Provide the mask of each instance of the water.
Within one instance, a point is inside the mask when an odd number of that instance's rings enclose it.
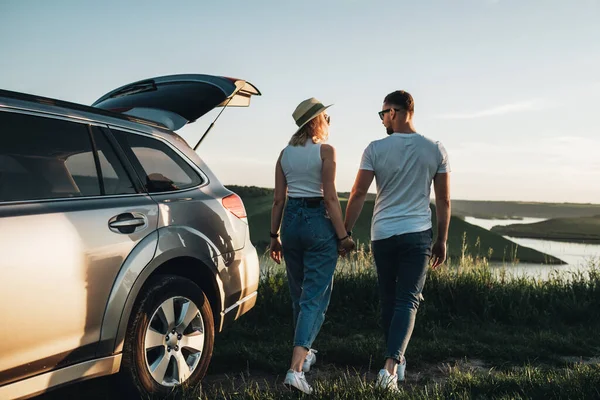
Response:
[[[497,226],[499,225],[504,226],[514,224],[527,224],[541,222],[547,220],[543,218],[534,218],[512,219],[486,219],[471,217],[465,217],[465,221],[468,223],[479,226],[488,230],[490,230],[493,226]]]
[[[559,266],[552,266],[540,264],[520,263],[518,264],[490,263],[492,267],[497,268],[505,267],[507,269],[517,275],[529,275],[546,277],[555,271],[562,272],[572,272],[586,270],[589,266],[591,261],[596,260],[600,260],[600,245],[585,244],[537,239],[519,238],[507,236],[504,237],[516,243],[520,246],[528,247],[559,258],[567,263],[567,265]],[[533,218],[498,220],[484,219],[472,217],[465,217],[466,222],[482,227],[489,230],[492,226],[526,223],[534,223],[543,221],[546,219]]]
[[[553,241],[539,239],[521,238],[507,237],[508,239],[513,241],[521,246],[529,247],[557,257],[571,265],[576,265],[582,263],[584,263],[591,258],[595,258],[600,257],[600,245]]]

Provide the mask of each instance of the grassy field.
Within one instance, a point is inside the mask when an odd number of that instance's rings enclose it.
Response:
[[[459,216],[471,216],[480,218],[495,219],[521,218],[525,217],[538,218],[567,218],[588,217],[596,215],[600,215],[600,204],[549,203],[529,202],[501,201],[481,201],[453,200],[453,214]]]
[[[382,364],[383,336],[380,330],[376,278],[369,253],[359,253],[340,263],[327,319],[314,346],[319,350],[317,367],[309,378],[318,390],[314,397],[319,399],[438,398],[592,398],[600,396],[600,337],[596,334],[600,325],[600,275],[598,269],[569,277],[555,276],[549,280],[513,279],[505,275],[494,275],[483,260],[469,257],[429,275],[413,337],[407,355],[407,381],[397,398],[373,390],[373,378]],[[263,259],[266,267],[256,309],[217,338],[215,356],[208,374],[227,374],[227,379],[207,381],[199,398],[250,399],[299,398],[282,388],[281,382],[289,362],[292,334],[291,310],[285,275],[280,268]]]
[[[600,399],[600,304],[600,265],[590,266],[589,272],[566,276],[556,275],[545,281],[529,278],[512,279],[505,274],[494,274],[483,259],[466,257],[431,273],[427,281],[412,340],[407,351],[407,379],[397,396],[375,390],[372,382],[383,361],[383,336],[380,328],[376,278],[369,253],[359,252],[339,263],[332,297],[325,325],[313,346],[318,350],[318,361],[307,377],[316,389],[314,399],[462,399],[479,398],[502,399]],[[202,387],[186,390],[185,399],[299,399],[299,395],[285,389],[281,383],[289,364],[292,345],[292,315],[286,278],[282,268],[265,258],[258,300],[255,308],[216,338],[214,357]],[[108,377],[69,387],[45,396],[45,400],[66,398],[119,399],[120,391],[115,379]]]
[[[530,224],[515,224],[504,226],[496,226],[492,228],[492,232],[515,237],[533,238],[554,240],[595,244],[600,244],[600,214],[593,217],[563,218],[557,218]]]
[[[523,262],[551,264],[559,264],[564,263],[557,258],[527,247],[521,247],[497,234],[480,227],[468,223],[454,215],[451,219],[448,243],[448,256],[454,258],[461,257],[465,252],[475,256],[482,255],[493,261],[499,261],[504,262],[517,260]],[[254,245],[260,249],[265,249],[269,244],[270,219],[273,197],[272,189],[240,187],[230,186],[229,188],[242,197],[248,215],[251,239]],[[353,231],[354,239],[368,247],[370,243],[370,231],[371,221],[374,205],[374,198],[371,197],[366,201],[362,212]],[[342,210],[346,209],[347,199],[341,197]],[[433,223],[435,228],[435,210],[432,210]]]

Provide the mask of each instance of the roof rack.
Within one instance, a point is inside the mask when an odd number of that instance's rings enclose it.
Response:
[[[69,109],[79,111],[125,120],[130,122],[139,123],[163,129],[167,129],[167,127],[159,123],[138,117],[131,116],[94,107],[76,103],[50,98],[24,93],[0,89],[0,97],[4,97],[13,99],[22,100],[39,104],[55,106]]]

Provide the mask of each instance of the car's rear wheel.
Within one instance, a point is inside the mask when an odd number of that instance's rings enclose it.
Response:
[[[171,393],[177,393],[182,386],[195,387],[206,373],[212,354],[214,339],[214,323],[209,301],[200,288],[190,280],[175,276],[162,275],[153,279],[144,290],[132,312],[133,320],[129,328],[124,347],[123,365],[124,373],[142,395],[146,396],[151,395],[165,396]]]

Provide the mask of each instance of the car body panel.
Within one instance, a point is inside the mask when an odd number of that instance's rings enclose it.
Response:
[[[50,389],[85,380],[117,373],[120,367],[122,358],[122,354],[95,359],[76,364],[56,370],[51,371],[8,385],[0,387],[0,399],[26,399],[46,392]]]
[[[146,194],[116,197],[39,201],[35,203],[4,205],[0,208],[0,243],[3,255],[0,259],[0,282],[4,282],[0,295],[0,304],[13,305],[3,309],[3,320],[16,322],[4,324],[0,328],[0,383],[5,383],[63,365],[92,358],[95,354],[95,347],[99,340],[104,312],[113,283],[123,262],[138,242],[155,230],[158,223],[158,205]],[[115,233],[109,229],[108,221],[115,216],[130,212],[144,214],[148,220],[146,228],[130,234]]]

